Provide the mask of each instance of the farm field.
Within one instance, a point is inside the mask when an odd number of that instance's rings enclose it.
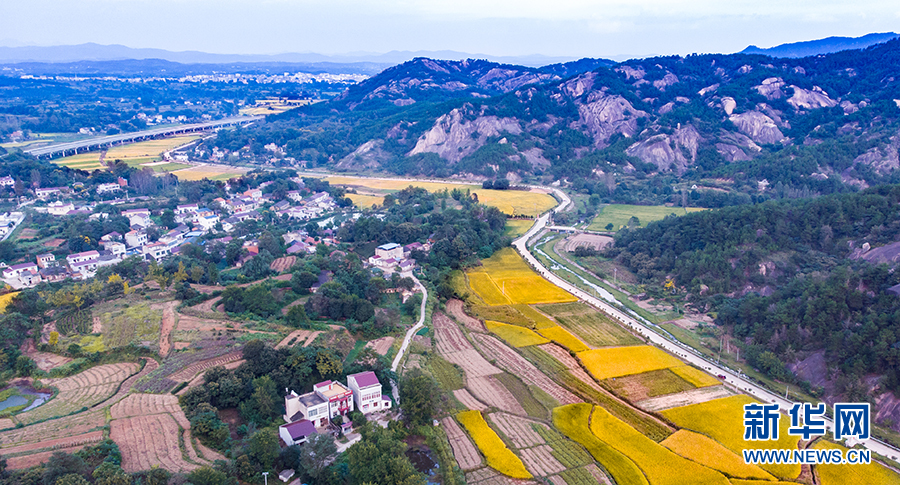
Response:
[[[537,309],[555,319],[562,326],[577,336],[589,345],[597,347],[632,345],[640,344],[641,340],[633,335],[606,316],[583,303],[578,302],[552,305],[538,305]]]
[[[533,477],[525,467],[521,460],[509,449],[495,431],[487,425],[480,411],[465,411],[457,415],[457,419],[466,430],[486,459],[488,465],[503,474],[518,479],[529,479]]]
[[[213,181],[218,180],[224,181],[236,177],[240,176],[249,171],[249,169],[243,167],[220,165],[202,164],[193,167],[175,171],[171,173],[177,176],[180,180],[197,181],[205,178]]]
[[[603,381],[614,393],[633,402],[641,401],[653,397],[681,392],[696,388],[691,383],[683,379],[667,368],[643,373],[613,378]]]
[[[363,209],[367,209],[372,207],[372,205],[381,206],[384,201],[384,196],[375,196],[360,194],[349,193],[344,196],[350,199],[356,207]]]
[[[774,477],[757,466],[745,463],[742,457],[729,450],[714,440],[706,436],[686,430],[679,430],[660,444],[683,457],[710,468],[717,470],[730,477],[760,480],[774,480]]]
[[[477,449],[453,417],[446,417],[441,422],[446,433],[455,458],[461,470],[472,470],[482,465],[482,459]]]
[[[585,343],[565,329],[559,326],[552,327],[538,330],[538,333],[544,337],[560,345],[573,352],[582,352],[590,349]]]
[[[384,195],[404,189],[410,186],[420,187],[432,192],[436,192],[445,190],[451,191],[455,189],[466,190],[476,194],[480,203],[490,206],[496,207],[502,212],[509,215],[528,216],[536,216],[551,209],[557,205],[557,201],[549,194],[538,192],[514,190],[503,190],[483,189],[477,185],[466,185],[449,183],[402,180],[376,179],[336,176],[325,177],[331,184],[336,185],[366,189],[370,192],[380,192]]]
[[[594,435],[633,461],[644,473],[651,485],[689,485],[699,483],[713,485],[730,485],[728,479],[720,473],[682,457],[646,437],[599,406],[594,406],[590,422],[590,428]],[[671,473],[675,469],[679,473]]]
[[[114,348],[124,346],[132,343],[158,349],[161,323],[163,318],[163,310],[155,307],[151,303],[138,302],[124,308],[114,310],[97,315],[102,325],[103,343],[106,348]]]
[[[584,366],[596,379],[601,380],[684,365],[680,360],[655,347],[643,345],[637,346],[611,347],[586,351],[577,354]]]
[[[660,206],[647,206],[616,204],[612,204],[604,207],[597,215],[586,229],[593,231],[605,231],[608,224],[613,224],[613,232],[617,231],[628,224],[631,217],[637,217],[640,223],[640,227],[645,227],[650,222],[662,219],[671,214],[680,215],[687,213],[708,210],[706,209],[689,207],[686,212],[683,208],[676,207]]]
[[[671,371],[697,388],[718,385],[722,383],[716,378],[701,370],[689,365],[687,365],[670,368]]]
[[[877,463],[873,462],[869,464],[827,464],[815,465],[821,485],[884,485],[900,483],[900,475]],[[840,449],[845,455],[848,448],[821,439],[812,446],[816,449]]]
[[[517,304],[533,304],[571,302],[576,301],[575,297],[549,282],[534,272],[512,248],[504,248],[497,252],[490,258],[482,261],[483,266],[477,270],[468,273],[469,284],[475,293],[490,305]]]
[[[535,221],[528,219],[510,219],[506,221],[506,226],[504,231],[504,235],[509,236],[513,238],[517,238],[525,234],[533,225]]]
[[[121,160],[131,166],[137,166],[148,163],[159,161],[162,153],[171,150],[200,138],[194,135],[185,135],[146,141],[113,147],[108,150],[104,158],[104,162],[110,162],[116,160]],[[100,162],[101,152],[90,152],[52,160],[55,164],[83,170],[91,170],[105,167]],[[170,167],[163,165],[149,167],[157,171],[169,171]],[[180,169],[185,166],[181,164],[168,164]]]
[[[533,345],[541,345],[549,342],[548,339],[529,329],[519,326],[506,324],[499,322],[487,320],[485,324],[488,330],[496,335],[514,347],[523,347]]]
[[[793,449],[797,447],[798,437],[787,434],[789,419],[779,419],[779,441],[744,441],[743,404],[758,402],[746,395],[737,395],[701,403],[665,410],[660,413],[681,428],[688,429],[708,436],[737,454],[748,448],[769,449]],[[759,465],[762,469],[779,478],[794,479],[800,474],[800,465],[782,464],[784,465]]]
[[[155,465],[176,472],[189,472],[199,466],[185,461],[179,441],[179,424],[170,414],[152,414],[113,420],[110,425],[110,438],[118,444],[122,455],[122,469],[130,473],[150,469]],[[152,446],[146,445],[153,442]]]
[[[64,416],[99,403],[114,395],[120,384],[131,375],[138,371],[138,364],[129,363],[103,365],[91,368],[73,376],[56,380],[47,380],[45,383],[59,389],[59,393],[46,403],[30,411],[16,415],[15,419],[18,423],[27,424],[46,419],[59,416]]]

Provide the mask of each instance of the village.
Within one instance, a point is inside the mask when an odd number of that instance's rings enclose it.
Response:
[[[233,194],[228,186],[230,198],[215,198],[212,209],[195,203],[178,205],[173,212],[177,226],[171,229],[160,228],[154,220],[155,214],[148,208],[123,209],[120,214],[128,219],[130,230],[124,234],[113,232],[103,235],[98,242],[101,249],[72,253],[60,258],[50,252],[36,255],[35,260],[11,265],[1,261],[2,281],[14,289],[31,288],[43,282],[53,283],[69,279],[84,280],[92,278],[100,268],[115,265],[129,257],[159,263],[178,252],[183,245],[188,243],[204,245],[210,240],[228,244],[238,224],[250,220],[260,221],[263,209],[274,213],[276,220],[308,221],[323,218],[339,211],[334,198],[325,191],[302,196],[300,190],[288,191],[283,199],[276,200],[270,195],[263,195],[265,181],[260,187]],[[109,217],[107,213],[93,211],[98,203],[79,203],[69,187],[36,188],[30,209],[58,217],[79,216],[89,220],[99,220]],[[409,257],[411,250],[427,250],[428,242],[411,244],[404,248],[396,244],[382,246],[367,262],[388,276],[395,271],[409,275],[416,264]],[[331,247],[337,243],[332,229],[324,229],[322,237],[317,239],[304,230],[286,232],[283,237],[287,255],[314,253],[318,243]],[[0,238],[10,234],[25,217],[21,211],[0,215]],[[97,194],[124,193],[128,188],[126,180],[120,178],[118,183],[98,184],[95,189]],[[259,252],[258,241],[248,237],[244,242],[247,254],[236,263],[239,268]],[[129,204],[142,200],[123,197],[102,202],[110,205]],[[12,187],[16,182],[9,176],[0,178],[0,187]],[[149,235],[151,227],[160,235],[154,241]],[[294,182],[302,187],[302,179],[294,178]],[[209,234],[220,236],[212,239],[202,237]]]

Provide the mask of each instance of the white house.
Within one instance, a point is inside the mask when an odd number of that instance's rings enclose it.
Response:
[[[199,217],[196,222],[204,231],[209,231],[213,230],[216,225],[220,222],[219,216],[215,215],[211,215],[203,217]]]
[[[61,193],[61,188],[57,187],[50,188],[39,188],[35,189],[35,195],[39,198],[43,199],[48,197],[52,195],[59,194]]]
[[[22,264],[13,265],[8,267],[3,270],[3,278],[9,278],[18,277],[26,273],[38,273],[38,266],[34,263],[20,263]]]
[[[96,193],[99,194],[109,193],[121,191],[121,186],[117,183],[105,183],[103,184],[99,184],[96,189]]]
[[[75,264],[80,263],[99,258],[100,255],[98,251],[94,250],[79,253],[71,254],[66,257],[67,262],[70,267]]]
[[[353,411],[354,403],[352,391],[338,381],[324,381],[313,386],[313,391],[303,395],[298,395],[292,391],[285,396],[285,406],[286,412],[284,419],[289,422],[294,422],[304,419],[311,421],[317,427],[325,427],[331,418],[338,416],[343,416]]]
[[[76,210],[74,204],[70,202],[66,203],[61,202],[57,201],[49,204],[47,210],[48,214],[53,215],[59,216],[68,214],[71,210],[72,211]]]
[[[146,227],[151,224],[150,213],[149,209],[131,209],[122,212],[122,215],[129,219],[129,224],[133,226],[136,225],[140,225]]]
[[[13,178],[10,176],[3,176],[5,177],[0,177],[0,186],[2,186],[9,187],[14,186],[15,182]]]
[[[193,212],[197,212],[199,208],[197,203],[193,204],[178,205],[174,211],[176,215]]]
[[[110,251],[113,255],[121,258],[126,252],[126,244],[116,241],[101,241],[100,243],[106,251]]]
[[[40,254],[36,256],[37,261],[37,265],[41,268],[46,268],[51,267],[56,265],[55,256],[51,253],[43,253],[45,254]]]
[[[399,260],[403,259],[404,253],[403,247],[396,243],[388,243],[377,247],[375,251],[375,255],[383,259],[392,259]]]
[[[151,258],[157,262],[160,261],[171,253],[171,249],[169,245],[161,241],[145,245],[143,248],[143,253],[146,260]]]
[[[128,247],[140,247],[148,243],[149,239],[148,235],[140,231],[133,230],[125,234],[125,242]]]
[[[382,386],[378,380],[374,372],[369,371],[350,375],[347,377],[348,385],[352,391],[356,407],[360,411],[364,414],[391,408],[391,400],[382,394]]]
[[[94,276],[98,267],[99,255],[98,258],[84,261],[75,262],[70,264],[71,271],[75,274],[80,274],[82,279],[86,279]]]

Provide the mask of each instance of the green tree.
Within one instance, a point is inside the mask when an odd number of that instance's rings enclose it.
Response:
[[[26,377],[30,376],[36,368],[35,362],[30,358],[24,355],[19,355],[16,360],[15,365],[15,369],[18,375]]]
[[[405,373],[399,384],[399,393],[400,403],[405,417],[410,426],[414,427],[431,423],[437,403],[436,396],[440,395],[440,391],[433,379],[418,369]]]
[[[105,461],[93,471],[94,483],[96,485],[131,485],[131,478],[120,466],[110,462]]]
[[[175,220],[175,213],[170,209],[165,209],[160,216],[160,223],[168,229],[172,229],[176,227],[177,223]]]
[[[314,483],[321,477],[326,468],[326,464],[336,455],[337,451],[336,445],[334,439],[330,436],[326,434],[315,434],[310,437],[306,443],[300,445],[300,449],[299,460],[301,468],[309,479]]]
[[[427,483],[423,474],[417,472],[405,453],[407,446],[393,435],[392,431],[381,427],[368,424],[361,429],[362,439],[348,449],[345,453],[350,475],[350,483],[356,485],[368,483],[375,485],[423,485]]]
[[[214,263],[209,263],[207,270],[207,284],[214,285],[218,283],[219,277],[219,273],[218,266]]]
[[[306,328],[309,324],[309,320],[304,308],[303,305],[295,305],[290,308],[285,316],[285,323],[289,326],[296,328]]]
[[[280,404],[276,384],[267,374],[253,380],[254,391],[251,397],[260,416],[267,421],[278,415],[280,410]]]
[[[208,466],[205,466],[191,471],[187,476],[188,481],[193,485],[237,485],[237,480],[223,472]]]
[[[54,485],[90,485],[90,483],[82,476],[78,474],[72,473],[61,476],[55,480]]]
[[[249,440],[248,451],[251,458],[259,465],[261,470],[271,470],[280,451],[279,439],[274,428],[265,428],[256,432]]]

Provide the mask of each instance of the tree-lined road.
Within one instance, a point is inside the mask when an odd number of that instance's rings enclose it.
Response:
[[[686,361],[703,369],[714,375],[725,376],[724,381],[733,387],[766,403],[777,403],[782,410],[788,411],[794,403],[745,379],[738,372],[710,361],[696,350],[680,342],[671,340],[606,302],[574,286],[551,272],[530,252],[527,243],[547,227],[551,211],[541,216],[527,233],[513,242],[513,246],[533,268],[549,281],[617,320],[622,324],[630,327],[654,344]],[[867,449],[896,461],[900,458],[900,450],[879,440],[874,438],[859,442]],[[561,211],[572,201],[557,189],[551,189],[564,201],[552,211],[554,213]],[[833,420],[826,418],[826,428],[833,430]]]

